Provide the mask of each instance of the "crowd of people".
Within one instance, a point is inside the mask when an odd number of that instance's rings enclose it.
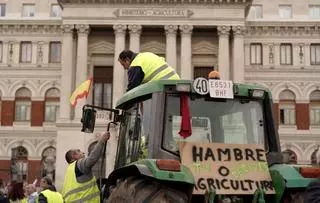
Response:
[[[10,182],[6,185],[3,180],[0,179],[0,203],[45,203],[49,202],[48,199],[57,198],[57,203],[61,202],[62,203],[63,201],[62,195],[56,191],[56,189],[52,182],[51,178],[50,178],[46,176],[41,179],[39,186],[38,184],[38,187],[36,183],[30,184],[26,182],[20,182],[16,181]]]

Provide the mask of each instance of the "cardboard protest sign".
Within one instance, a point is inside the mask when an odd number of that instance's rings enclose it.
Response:
[[[262,146],[254,144],[231,144],[211,143],[179,142],[181,162],[184,164],[191,170],[195,178],[195,188],[193,192],[195,194],[204,194],[207,189],[215,189],[217,194],[253,194],[257,188],[261,188],[268,194],[275,194],[275,189],[274,189],[266,160],[265,152]]]

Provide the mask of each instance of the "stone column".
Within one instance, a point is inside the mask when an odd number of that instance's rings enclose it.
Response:
[[[250,47],[250,43],[246,42],[244,45],[245,57],[245,65],[247,66],[251,65],[251,59],[250,56],[251,58],[250,50],[251,52]]]
[[[9,41],[3,41],[3,45],[2,56],[2,64],[7,64],[8,62],[9,47]]]
[[[170,66],[171,66],[175,69],[177,69],[177,44],[176,40],[178,27],[177,25],[165,25],[164,27],[166,35],[166,60]]]
[[[134,52],[139,52],[140,50],[140,38],[142,26],[141,25],[137,25],[136,24],[132,25],[129,25],[128,27],[130,35],[130,50]]]
[[[280,66],[280,43],[274,43],[274,64],[276,68]]]
[[[292,46],[292,56],[293,66],[299,66],[300,64],[299,49],[300,51],[299,43],[293,43]]]
[[[38,49],[37,51],[38,43],[39,42],[33,41],[32,44],[32,59],[31,63],[33,64],[37,64],[37,57]]]
[[[88,69],[88,39],[89,29],[90,29],[89,25],[81,24],[77,24],[76,27],[78,35],[77,52],[76,79],[76,84],[75,88],[77,87],[86,80],[88,79],[88,73],[87,75]],[[74,119],[76,122],[80,122],[82,115],[82,108],[86,103],[86,99],[84,98],[80,100],[79,99],[75,109],[75,117]]]
[[[267,43],[262,43],[262,51],[261,49],[262,53],[262,62],[263,66],[265,66],[269,65],[269,44]]]
[[[304,46],[304,52],[305,50],[304,57],[304,62],[305,62],[304,64],[305,68],[310,66],[310,43],[305,43]]]
[[[233,81],[239,83],[244,82],[244,40],[243,38],[245,29],[244,26],[234,26],[232,27],[233,33],[233,40],[234,38],[233,47]]]
[[[50,55],[50,42],[48,41],[44,41],[43,44],[42,48],[43,56],[42,64],[45,64],[43,65],[48,66]]]
[[[229,44],[230,26],[218,26],[217,31],[218,29],[219,41],[219,46],[218,65],[218,69],[220,73],[221,79],[226,80],[230,80],[230,67],[229,60],[230,60],[229,53]]]
[[[13,41],[13,46],[12,51],[13,49],[12,55],[13,53],[12,57],[14,66],[15,65],[18,65],[20,62],[20,43],[22,42],[18,41]]]
[[[72,55],[73,51],[73,32],[74,26],[72,25],[63,25],[63,36],[62,51],[61,68],[62,66],[61,73],[61,84],[60,105],[60,116],[61,122],[68,121],[70,120],[71,112],[71,106],[69,100],[70,97],[72,92],[72,88],[73,68],[72,69],[73,63],[73,59]]]
[[[113,99],[112,104],[114,108],[115,106],[117,101],[122,97],[126,90],[127,78],[127,77],[124,70],[122,66],[118,61],[118,57],[121,52],[125,49],[125,38],[127,26],[122,24],[117,24],[113,26],[113,27],[115,35],[115,41],[114,60],[113,81]]]
[[[179,26],[181,37],[181,60],[180,71],[181,71],[180,75],[181,79],[193,79],[192,59],[191,40],[191,38],[193,27],[192,25],[181,25]]]

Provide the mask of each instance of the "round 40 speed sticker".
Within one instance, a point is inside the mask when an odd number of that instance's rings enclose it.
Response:
[[[193,87],[196,92],[201,95],[204,95],[209,93],[209,89],[208,80],[206,78],[198,77],[200,78],[196,78],[193,83]]]

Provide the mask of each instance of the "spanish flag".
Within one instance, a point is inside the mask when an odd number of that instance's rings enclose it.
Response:
[[[70,103],[71,103],[73,107],[75,107],[77,103],[77,100],[85,97],[86,98],[87,98],[92,82],[92,80],[94,79],[90,78],[89,79],[85,81],[77,87],[75,91],[72,94],[70,98]]]

